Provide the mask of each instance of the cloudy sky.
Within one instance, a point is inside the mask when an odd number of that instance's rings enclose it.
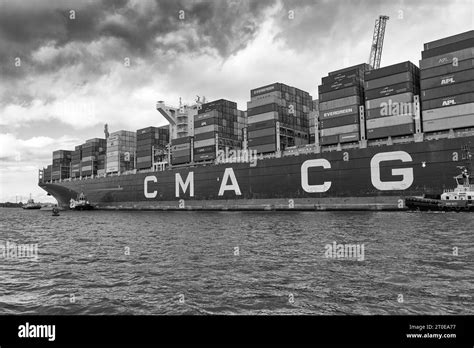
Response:
[[[15,201],[15,195],[26,197],[30,192],[38,200],[51,200],[37,185],[37,169],[51,163],[51,151],[59,149],[70,149],[90,138],[103,136],[103,124],[108,122],[110,132],[122,129],[134,130],[151,125],[165,125],[165,121],[154,108],[158,99],[177,106],[179,98],[191,103],[197,95],[205,95],[208,100],[224,98],[238,102],[239,108],[245,111],[250,89],[278,81],[306,90],[316,98],[318,85],[327,72],[351,65],[367,62],[375,19],[381,14],[389,15],[382,58],[382,66],[410,60],[418,65],[423,43],[473,29],[473,0],[378,1],[258,0],[243,1],[139,0],[92,1],[38,0],[0,0],[0,201]]]

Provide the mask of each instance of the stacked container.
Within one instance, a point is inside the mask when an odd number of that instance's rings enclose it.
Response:
[[[159,127],[153,127],[152,126],[137,130],[137,148],[136,157],[137,169],[148,169],[152,167],[154,159],[153,157],[154,155],[153,151],[155,151],[155,154],[159,152],[163,154],[167,153],[166,147],[169,142],[169,126]]]
[[[81,176],[81,168],[82,150],[82,146],[78,145],[72,153],[71,158],[71,174],[72,178],[77,178]]]
[[[106,173],[118,173],[134,169],[134,164],[136,148],[136,133],[128,131],[122,130],[111,134],[107,140],[106,161]]]
[[[247,104],[247,114],[248,146],[250,150],[255,150],[259,153],[267,153],[274,152],[278,150],[282,151],[291,146],[308,144],[310,131],[309,122],[309,115],[312,110],[312,98],[308,92],[280,83],[273,84],[261,87],[251,90],[251,100]]]
[[[48,182],[52,180],[52,165],[49,165],[45,168],[43,168],[43,182]]]
[[[94,138],[88,140],[83,144],[81,146],[81,171],[80,169],[81,176],[89,176],[98,174],[99,170],[103,171],[104,167],[106,150],[106,139]]]
[[[72,151],[66,150],[58,150],[53,152],[52,175],[52,180],[56,180],[68,178],[70,177],[71,163],[71,159]]]
[[[420,63],[421,73],[421,99],[423,130],[426,133],[473,127],[474,123],[474,30],[424,44],[424,49]]]
[[[216,149],[240,149],[242,142],[242,131],[245,126],[245,113],[237,109],[237,103],[230,101],[221,99],[208,103],[202,104],[202,107],[194,117],[194,147],[193,158],[195,162],[216,159]]]
[[[171,164],[174,165],[187,163],[191,162],[191,156],[193,137],[187,136],[185,137],[179,138],[171,140]]]
[[[419,69],[412,63],[408,61],[393,65],[365,72],[364,82],[365,86],[366,124],[366,132],[368,140],[400,136],[410,135],[416,132],[415,121],[416,110],[415,105],[415,96],[419,95],[420,88],[419,83]]]
[[[364,97],[364,73],[370,69],[369,64],[362,64],[331,72],[327,76],[322,78],[322,85],[318,86],[319,94],[319,127],[321,131],[320,145],[331,145],[340,143],[355,142],[360,141],[360,122],[359,107],[363,105]]]

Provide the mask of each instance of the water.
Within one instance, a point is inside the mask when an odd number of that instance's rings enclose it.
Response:
[[[84,212],[63,211],[59,217],[51,217],[51,211],[30,211],[0,208],[0,245],[10,242],[21,243],[38,243],[38,260],[3,258],[0,250],[0,314],[474,314],[474,214],[463,213],[345,212],[115,212],[98,211]],[[325,244],[333,243],[364,243],[364,261],[325,258]],[[453,255],[453,247],[458,247],[458,256]]]

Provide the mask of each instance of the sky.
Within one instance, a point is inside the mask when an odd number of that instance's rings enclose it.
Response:
[[[210,100],[223,98],[237,102],[240,109],[245,111],[251,89],[275,82],[285,83],[307,91],[316,99],[317,87],[328,72],[368,61],[375,20],[382,14],[390,16],[386,29],[381,65],[385,66],[409,60],[418,65],[424,43],[474,29],[473,0],[422,0],[418,1],[370,0],[228,0],[199,1],[183,0],[74,0],[0,0],[0,202],[27,199],[30,193],[36,201],[55,202],[37,184],[38,169],[51,163],[53,150],[70,149],[92,137],[103,137],[103,125],[107,123],[111,132],[123,129],[134,131],[148,126],[160,126],[168,123],[154,108],[158,99],[177,107],[180,96],[184,102],[192,103],[198,95]]]

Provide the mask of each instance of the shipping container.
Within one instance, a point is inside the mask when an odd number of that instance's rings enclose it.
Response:
[[[176,157],[172,157],[171,160],[171,164],[174,165],[188,163],[191,161],[191,157],[190,155],[188,156]]]
[[[250,123],[248,126],[248,132],[249,132],[265,128],[276,127],[276,123],[277,121],[273,119],[274,120],[261,121],[263,122]]]
[[[188,149],[190,148],[190,143],[186,143],[182,144],[176,145],[171,146],[171,151],[176,151]]]
[[[190,143],[191,139],[192,138],[188,136],[186,137],[179,138],[175,139],[172,139],[171,144],[174,145],[178,145],[188,143]]]
[[[419,70],[417,66],[409,61],[404,62],[376,69],[370,70],[365,72],[364,77],[364,81],[368,81],[384,77],[402,73],[407,72],[418,75]]]
[[[391,108],[387,106],[371,109],[366,111],[366,120],[377,118],[384,117],[399,115],[409,115],[413,117],[415,116],[415,109],[413,103],[401,103],[403,104],[394,105],[393,104]]]
[[[340,135],[334,135],[330,136],[321,136],[320,140],[320,144],[323,145],[331,145],[339,143]]]
[[[253,116],[248,116],[248,123],[249,125],[253,123],[261,122],[271,120],[277,120],[278,118],[278,113],[276,112],[267,112],[269,113],[265,113]]]
[[[324,119],[320,120],[319,125],[320,125],[320,129],[323,129],[337,127],[346,125],[355,124],[359,123],[360,119],[358,112],[357,114],[354,114],[337,117]]]
[[[320,102],[322,102],[339,99],[347,97],[356,95],[359,96],[363,95],[363,89],[360,85],[355,87],[350,87],[330,92],[324,93],[319,93],[319,98]]]
[[[195,134],[194,139],[194,141],[195,143],[202,140],[213,139],[215,138],[215,134],[217,134],[213,131],[211,132]]]
[[[453,95],[458,95],[473,92],[474,90],[474,80],[470,80],[472,81],[463,82],[453,85],[449,85],[441,87],[421,91],[421,98],[422,102],[433,99],[436,99]]]
[[[248,139],[248,147],[261,145],[267,144],[276,143],[276,137],[275,135],[271,135],[269,136],[265,136],[258,138],[252,138]]]
[[[323,84],[318,86],[318,89],[319,93],[324,93],[338,90],[349,87],[363,87],[363,80],[359,77],[353,75],[349,77],[345,77],[328,84],[323,83]]]
[[[137,157],[137,163],[147,162],[151,162],[152,158],[151,156],[145,156],[143,157]]]
[[[279,97],[271,94],[267,95],[264,95],[257,99],[252,99],[251,101],[247,102],[247,110],[264,105],[275,103],[281,105],[283,100]],[[278,93],[281,95],[279,91]]]
[[[422,102],[422,110],[434,109],[437,108],[446,107],[454,105],[459,105],[474,102],[474,93],[467,93],[463,94],[457,95],[441,98],[430,100]]]
[[[442,87],[448,85],[454,85],[472,80],[474,80],[474,69],[470,69],[472,70],[467,70],[445,75],[423,80],[422,79],[420,83],[423,90]]]
[[[367,139],[371,140],[373,139],[386,138],[390,136],[396,136],[409,135],[414,133],[415,129],[414,122],[409,124],[405,124],[396,126],[377,128],[367,129]]]
[[[433,120],[423,121],[423,132],[430,132],[443,130],[463,128],[474,127],[474,115],[465,115],[447,118]]]
[[[209,152],[207,153],[203,153],[194,155],[194,159],[195,163],[197,161],[212,160],[216,158],[216,156],[215,152]]]
[[[361,96],[351,96],[349,97],[343,98],[335,100],[324,102],[320,102],[319,104],[319,108],[320,112],[322,112],[334,109],[351,106],[354,105],[360,105],[361,100]]]
[[[406,82],[398,84],[382,87],[377,89],[369,90],[371,91],[366,91],[365,96],[365,100],[371,100],[395,95],[404,93],[411,92],[416,95],[420,94],[419,93],[419,87],[412,82]]]
[[[366,101],[366,108],[367,110],[382,107],[386,105],[392,105],[396,103],[413,103],[413,93],[409,92],[409,93],[398,94],[393,96],[385,97],[380,98]]]
[[[326,129],[322,129],[321,132],[321,136],[325,136],[338,135],[347,133],[351,133],[358,132],[359,130],[359,124],[351,124],[353,125],[348,125],[337,127]]]
[[[356,133],[351,133],[343,134],[339,135],[339,142],[341,143],[354,142],[359,141],[359,132],[354,132]]]
[[[194,122],[203,121],[201,120],[216,118],[218,117],[218,113],[217,110],[210,110],[210,111],[203,113],[201,113],[194,115]]]
[[[250,150],[256,150],[258,154],[259,153],[271,153],[276,151],[276,144],[274,143],[269,143],[271,144],[267,144],[249,147]]]
[[[194,133],[195,137],[199,134],[211,132],[215,132],[218,130],[218,126],[216,125],[207,125],[209,126],[205,126],[197,128],[194,129]]]
[[[426,43],[424,45],[424,50],[428,50],[448,45],[454,43],[466,40],[472,38],[474,38],[474,30],[470,30],[462,33],[447,37]]]
[[[351,106],[347,106],[340,108],[332,109],[325,111],[320,112],[320,119],[332,118],[336,117],[340,117],[348,115],[353,115],[351,114],[358,115],[359,113],[359,105],[349,105]]]
[[[248,139],[255,138],[257,138],[272,135],[276,135],[276,127],[272,126],[274,127],[260,129],[258,130],[248,132]]]
[[[213,139],[208,139],[199,141],[195,141],[194,144],[194,148],[203,147],[208,146],[215,145],[215,138],[211,138]]]
[[[251,90],[251,97],[252,97],[263,94],[270,93],[268,92],[281,91],[282,89],[282,84],[278,83],[274,83],[272,84],[254,89]]]
[[[402,72],[397,74],[386,76],[379,78],[367,81],[364,82],[366,91],[376,89],[405,82],[415,82],[416,76],[411,72]]]
[[[433,120],[443,118],[447,118],[451,117],[469,115],[474,115],[474,103],[465,104],[457,105],[441,108],[426,110],[422,112],[422,121]]]
[[[422,59],[425,59],[433,57],[460,50],[474,47],[474,38],[470,38],[462,41],[456,42],[442,46],[422,51]]]
[[[362,63],[350,67],[344,68],[334,71],[328,73],[329,76],[338,76],[354,71],[360,71],[364,72],[372,69],[370,65],[366,63]]]
[[[279,111],[279,105],[275,103],[273,103],[269,104],[263,105],[253,108],[247,110],[248,117],[250,117],[256,115],[270,112],[275,111]]]
[[[457,64],[462,61],[469,59],[474,59],[474,46],[473,48],[469,48],[454,52],[448,53],[441,55],[421,60],[420,61],[420,69],[424,69],[436,67],[444,65],[453,64],[453,59],[455,64]]]
[[[396,126],[406,124],[414,123],[414,118],[410,115],[398,115],[396,116],[391,116],[379,118],[370,119],[366,121],[366,129],[369,129],[387,127]]]
[[[175,157],[179,157],[186,156],[190,155],[191,151],[190,149],[187,149],[183,150],[177,150],[172,152],[171,155]]]
[[[196,148],[194,148],[194,154],[206,153],[211,152],[215,152],[216,148],[215,145],[213,145],[209,146]]]
[[[452,64],[444,65],[432,68],[424,69],[420,71],[420,79],[422,80],[439,76],[441,76],[466,70],[473,69],[474,67],[474,59],[468,59],[459,62],[456,64]]]

